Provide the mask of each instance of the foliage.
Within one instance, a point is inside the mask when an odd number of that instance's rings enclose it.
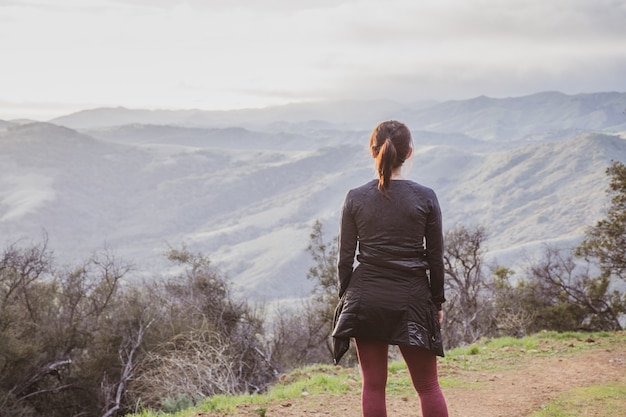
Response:
[[[494,267],[491,278],[482,272],[482,245],[485,234],[481,227],[470,229],[461,226],[446,233],[446,251],[444,258],[446,269],[446,296],[449,300],[444,306],[444,333],[448,348],[470,344],[482,337],[492,337],[498,335],[509,335],[519,337],[545,329],[562,331],[577,330],[621,330],[621,319],[626,311],[626,296],[612,285],[607,275],[593,276],[590,265],[577,262],[572,253],[548,245],[544,247],[542,257],[528,266],[524,275],[514,278],[515,272],[503,266]]]
[[[518,337],[522,337],[532,333],[531,328],[535,322],[537,312],[534,307],[522,302],[529,295],[528,288],[523,280],[513,283],[513,278],[516,272],[504,266],[497,266],[493,272],[493,291],[492,298],[494,305],[494,319],[496,326],[496,334]]]
[[[311,256],[314,264],[309,270],[306,278],[314,280],[314,285],[313,294],[314,298],[322,304],[328,304],[336,301],[337,291],[337,276],[336,272],[337,258],[338,257],[336,239],[326,242],[324,239],[322,223],[317,219],[313,226],[310,235],[310,240],[306,250]]]
[[[224,393],[261,392],[275,377],[275,370],[264,353],[261,337],[263,330],[263,321],[247,302],[237,302],[231,295],[228,283],[223,275],[212,266],[208,258],[202,254],[193,254],[184,248],[169,250],[168,258],[183,267],[183,272],[167,280],[161,285],[156,284],[151,287],[150,300],[160,307],[159,320],[153,326],[152,333],[157,336],[145,346],[146,352],[142,361],[137,367],[133,381],[129,388],[129,396],[146,406],[156,408],[171,404],[173,398],[197,399]],[[166,405],[164,399],[169,399]]]
[[[312,301],[310,305],[311,312],[309,319],[318,330],[317,332],[319,345],[325,346],[329,358],[332,353],[330,338],[332,329],[334,310],[337,303],[337,276],[336,269],[338,257],[336,239],[326,242],[323,235],[323,228],[321,223],[318,219],[313,225],[313,229],[310,235],[310,240],[307,250],[315,263],[310,269],[307,275],[307,279],[315,281],[312,294]]]
[[[109,253],[96,254],[85,262],[73,268],[55,269],[45,235],[43,243],[20,248],[17,244],[9,245],[0,258],[0,376],[0,409],[5,415],[36,416],[69,416],[92,412],[96,409],[112,409],[116,403],[101,401],[105,384],[103,375],[107,376],[107,381],[116,381],[109,388],[124,386],[123,369],[111,348],[110,341],[124,343],[122,337],[109,333],[109,318],[114,310],[122,279],[130,269],[130,265],[118,261]]]
[[[519,292],[520,299],[526,309],[536,311],[536,317],[533,330],[550,329],[562,331],[583,329],[588,330],[616,330],[621,329],[619,318],[621,314],[626,313],[626,305],[623,295],[619,291],[610,289],[608,277],[602,275],[595,277],[590,274],[589,267],[577,264],[572,254],[564,254],[562,250],[546,245],[543,258],[538,262],[530,267],[529,278],[520,288],[527,290]]]
[[[603,276],[608,279],[611,275],[626,281],[626,165],[615,160],[605,173],[611,178],[607,192],[611,197],[610,204],[605,218],[598,221],[595,226],[588,229],[584,240],[575,250],[576,255],[583,258],[597,260]]]
[[[79,265],[62,268],[55,267],[45,239],[42,244],[25,247],[10,244],[0,257],[0,416],[47,417],[91,416],[114,417],[128,411],[135,404],[160,408],[182,407],[184,403],[220,393],[260,392],[277,377],[274,368],[266,357],[261,340],[263,321],[258,313],[243,301],[237,301],[231,296],[226,278],[201,254],[192,254],[184,249],[170,251],[169,258],[183,268],[180,275],[160,283],[133,285],[123,282],[132,265],[117,260],[110,252],[98,253]]]
[[[529,267],[526,279],[520,280],[515,288],[508,288],[510,298],[516,300],[522,311],[533,312],[533,320],[526,330],[537,331],[541,329],[568,330],[614,330],[622,328],[621,320],[626,312],[626,295],[614,280],[623,279],[626,266],[626,167],[621,162],[614,162],[606,171],[611,178],[608,193],[612,197],[610,206],[604,218],[588,229],[581,244],[570,252],[545,245],[542,258]],[[594,270],[599,270],[599,275],[595,274]]]

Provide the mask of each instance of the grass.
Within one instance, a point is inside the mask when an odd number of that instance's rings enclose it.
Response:
[[[626,332],[611,333],[607,332],[587,333],[569,332],[565,333],[551,332],[543,332],[523,338],[506,337],[494,339],[483,339],[471,345],[450,350],[439,363],[440,382],[443,387],[455,387],[470,388],[480,382],[469,382],[458,377],[461,372],[472,371],[486,372],[509,369],[533,356],[571,355],[575,353],[600,347],[606,349],[626,344]],[[297,399],[318,394],[339,395],[359,392],[361,381],[358,369],[327,365],[316,365],[299,369],[284,375],[265,393],[250,395],[222,395],[206,398],[191,408],[173,413],[167,413],[148,410],[141,410],[126,417],[193,417],[199,412],[219,411],[227,414],[235,412],[237,407],[246,406],[260,416],[264,416],[266,408],[274,402],[289,399]],[[577,397],[584,397],[595,407],[611,407],[612,403],[623,402],[626,395],[626,387],[621,386],[590,387],[572,392],[572,396],[565,396],[558,401],[547,405],[539,414],[533,414],[532,417],[561,417],[581,414],[571,414],[568,407],[579,407]],[[409,374],[403,361],[390,361],[388,385],[387,391],[389,395],[409,396],[414,394]]]
[[[493,339],[482,339],[471,345],[454,349],[446,353],[446,358],[440,362],[444,372],[459,369],[469,371],[492,371],[508,369],[524,360],[526,356],[561,356],[573,354],[601,346],[608,348],[626,343],[626,334],[622,332],[615,333],[605,332],[586,333],[582,332],[567,332],[561,333],[553,331],[546,331],[522,338],[504,337]]]
[[[188,409],[174,413],[167,413],[149,410],[142,410],[126,417],[190,417],[199,412],[220,411],[226,413],[233,413],[238,406],[245,405],[257,406],[258,414],[263,416],[265,407],[272,402],[287,399],[295,399],[320,394],[335,394],[339,395],[354,389],[360,389],[360,378],[357,368],[345,368],[328,365],[315,365],[296,370],[283,376],[264,394],[219,395],[204,399],[197,405]]]
[[[623,412],[626,401],[626,385],[610,385],[595,386],[573,389],[562,394],[558,399],[547,404],[541,410],[530,415],[529,417],[558,417],[585,416],[617,416]]]

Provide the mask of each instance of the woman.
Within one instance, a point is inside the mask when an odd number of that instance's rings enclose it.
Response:
[[[385,391],[387,380],[388,345],[398,345],[407,366],[414,386],[419,396],[423,417],[448,417],[446,403],[438,382],[436,356],[444,356],[440,330],[442,315],[441,306],[444,301],[443,237],[441,213],[435,191],[401,176],[403,163],[412,155],[412,138],[407,126],[397,121],[387,121],[377,125],[370,137],[371,156],[375,159],[378,178],[348,192],[343,206],[340,226],[338,270],[340,302],[336,311],[333,333],[336,364],[347,350],[350,338],[354,338],[362,374],[362,411],[364,417],[386,417]],[[353,267],[356,253],[357,266]]]

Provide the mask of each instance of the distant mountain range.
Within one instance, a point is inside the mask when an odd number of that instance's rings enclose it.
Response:
[[[303,131],[330,129],[349,130],[369,129],[381,120],[395,118],[404,121],[414,129],[440,133],[461,133],[480,140],[507,140],[530,139],[557,131],[603,131],[618,132],[626,130],[626,93],[604,93],[569,95],[556,92],[543,92],[528,96],[508,98],[491,98],[483,96],[472,99],[438,103],[420,102],[412,104],[404,104],[388,101],[344,101],[324,103],[303,103],[259,109],[224,111],[176,110],[133,110],[119,107],[87,110],[54,119],[52,123],[76,129],[86,129],[134,124],[150,124],[208,128],[231,127],[235,126],[264,131],[280,131],[285,129]]]
[[[626,161],[626,93],[605,93],[572,95],[549,92],[522,97],[499,99],[485,97],[439,103],[398,104],[390,101],[314,103],[232,112],[110,109],[85,110],[43,123],[0,121],[0,235],[5,243],[21,239],[38,240],[45,229],[57,259],[70,264],[105,246],[136,265],[136,275],[154,279],[166,273],[165,250],[184,244],[191,250],[203,252],[226,272],[243,293],[267,301],[307,296],[312,284],[305,279],[312,260],[305,250],[314,220],[322,221],[327,239],[336,236],[340,206],[347,190],[373,178],[373,162],[366,151],[370,130],[380,121],[392,118],[405,121],[413,131],[416,151],[409,177],[435,189],[442,205],[445,226],[484,224],[489,232],[487,247],[491,260],[520,269],[524,257],[536,255],[547,241],[567,248],[578,242],[586,228],[600,218],[607,203],[605,170],[612,160]]]

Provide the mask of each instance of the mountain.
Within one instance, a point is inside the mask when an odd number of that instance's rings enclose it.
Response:
[[[7,129],[10,127],[14,126],[17,124],[15,123],[3,120],[0,120],[0,130]]]
[[[298,103],[264,108],[221,111],[185,110],[151,110],[118,108],[101,108],[82,111],[50,120],[52,123],[76,129],[87,129],[130,124],[154,124],[193,127],[229,127],[234,126],[265,130],[286,124],[321,123],[342,128],[369,128],[380,120],[387,118],[403,109],[405,105],[391,101],[379,100],[377,101],[345,101]],[[427,104],[419,102],[411,104],[412,108],[419,108]]]
[[[63,263],[75,264],[103,246],[112,249],[119,257],[134,262],[137,276],[157,279],[167,273],[168,265],[163,254],[171,246],[186,245],[190,250],[202,252],[232,278],[238,290],[259,300],[282,300],[307,296],[312,284],[305,277],[312,260],[305,250],[314,221],[321,220],[327,240],[336,236],[340,209],[347,190],[373,178],[373,162],[366,147],[372,125],[358,129],[339,125],[337,115],[329,121],[303,115],[299,119],[266,120],[264,129],[245,128],[246,120],[228,127],[144,124],[130,116],[123,125],[106,118],[97,127],[69,128],[56,123],[37,123],[0,127],[0,235],[6,243],[21,239],[39,240],[44,229],[57,258]],[[616,93],[578,96],[547,93],[505,100],[484,98],[431,105],[403,113],[408,107],[399,105],[397,118],[422,127],[413,130],[415,150],[409,177],[436,190],[443,210],[445,227],[480,224],[487,226],[489,259],[518,270],[525,256],[535,256],[546,242],[569,248],[580,240],[585,229],[604,214],[608,181],[604,171],[613,160],[626,161],[626,144],[618,112],[625,95]],[[492,125],[496,114],[516,114],[511,123],[518,133],[504,125]],[[63,119],[66,123],[77,115],[70,115]],[[484,126],[475,121],[481,115]],[[349,116],[359,112],[346,110]]]
[[[626,130],[626,93],[607,93],[583,94],[571,96],[556,92],[544,92],[528,96],[497,99],[483,96],[468,100],[446,102],[419,110],[406,113],[402,119],[413,126],[420,126],[420,129],[438,132],[461,132],[471,137],[486,140],[508,140],[531,139],[535,136],[562,131],[568,134],[587,131],[603,131],[618,132]]]
[[[621,132],[626,130],[626,93],[610,92],[589,94],[567,95],[557,92],[544,92],[522,97],[494,98],[482,96],[467,100],[446,101],[441,103],[423,102],[404,104],[387,101],[341,101],[326,103],[301,103],[266,108],[225,111],[178,110],[134,110],[123,108],[111,108],[87,110],[54,119],[52,123],[75,129],[86,129],[133,124],[149,124],[207,128],[242,127],[254,130],[301,132],[327,130],[371,130],[379,121],[394,118],[404,121],[411,129],[430,132],[463,134],[469,137],[484,141],[543,140],[547,138],[561,139],[589,131]]]

